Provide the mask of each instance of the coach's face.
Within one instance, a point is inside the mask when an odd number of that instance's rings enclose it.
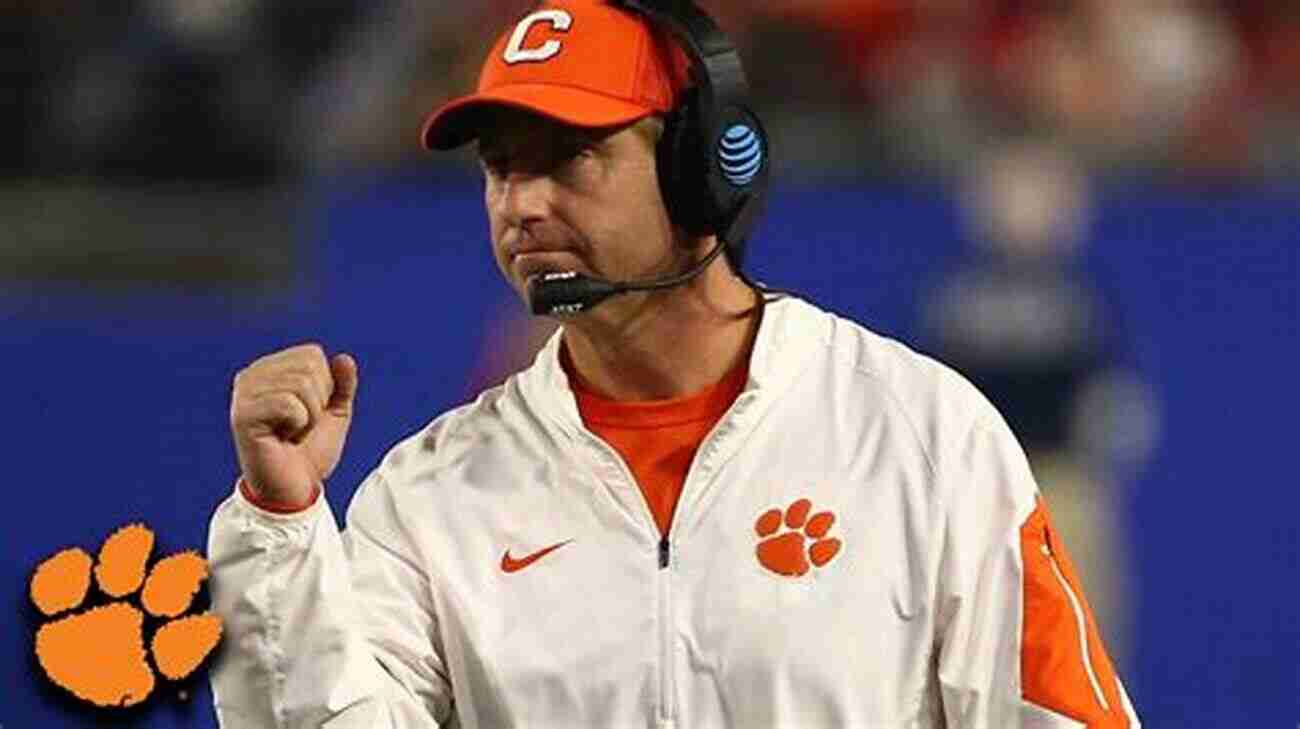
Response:
[[[653,141],[643,124],[593,130],[565,125],[528,112],[504,109],[494,110],[480,131],[478,151],[485,180],[485,199],[496,261],[512,287],[526,300],[529,278],[548,272],[574,271],[614,281],[652,277],[679,270],[685,251],[675,244],[674,232],[659,191]]]

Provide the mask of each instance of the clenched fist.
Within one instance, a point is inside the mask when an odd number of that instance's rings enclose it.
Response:
[[[340,354],[328,359],[319,344],[304,344],[262,357],[238,373],[234,380],[231,409],[231,425],[239,463],[248,486],[261,498],[293,505],[307,506],[316,485],[328,477],[338,464],[352,417],[358,382],[357,364],[350,355]]]

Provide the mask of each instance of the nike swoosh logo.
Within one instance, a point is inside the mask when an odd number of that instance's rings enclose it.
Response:
[[[570,539],[545,548],[531,554],[527,555],[520,559],[515,559],[511,557],[509,548],[504,552],[501,562],[501,570],[506,573],[514,573],[527,567],[554,551],[574,540]]]

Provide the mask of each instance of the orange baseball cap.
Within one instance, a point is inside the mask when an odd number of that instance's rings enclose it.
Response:
[[[531,111],[570,125],[585,127],[602,127],[630,123],[651,114],[668,112],[677,105],[680,93],[689,85],[690,60],[683,51],[638,13],[597,0],[549,0],[504,32],[490,53],[481,72],[477,92],[446,103],[427,117],[420,138],[425,149],[450,150],[475,140],[484,108],[507,106]]]

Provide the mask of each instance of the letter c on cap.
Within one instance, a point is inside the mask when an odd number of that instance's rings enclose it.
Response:
[[[552,9],[535,12],[523,19],[517,26],[505,51],[504,60],[509,64],[545,61],[557,55],[561,50],[561,43],[557,40],[549,40],[540,47],[531,49],[523,49],[522,45],[531,27],[538,22],[549,21],[553,28],[560,32],[566,31],[572,26],[572,16],[564,10]]]

